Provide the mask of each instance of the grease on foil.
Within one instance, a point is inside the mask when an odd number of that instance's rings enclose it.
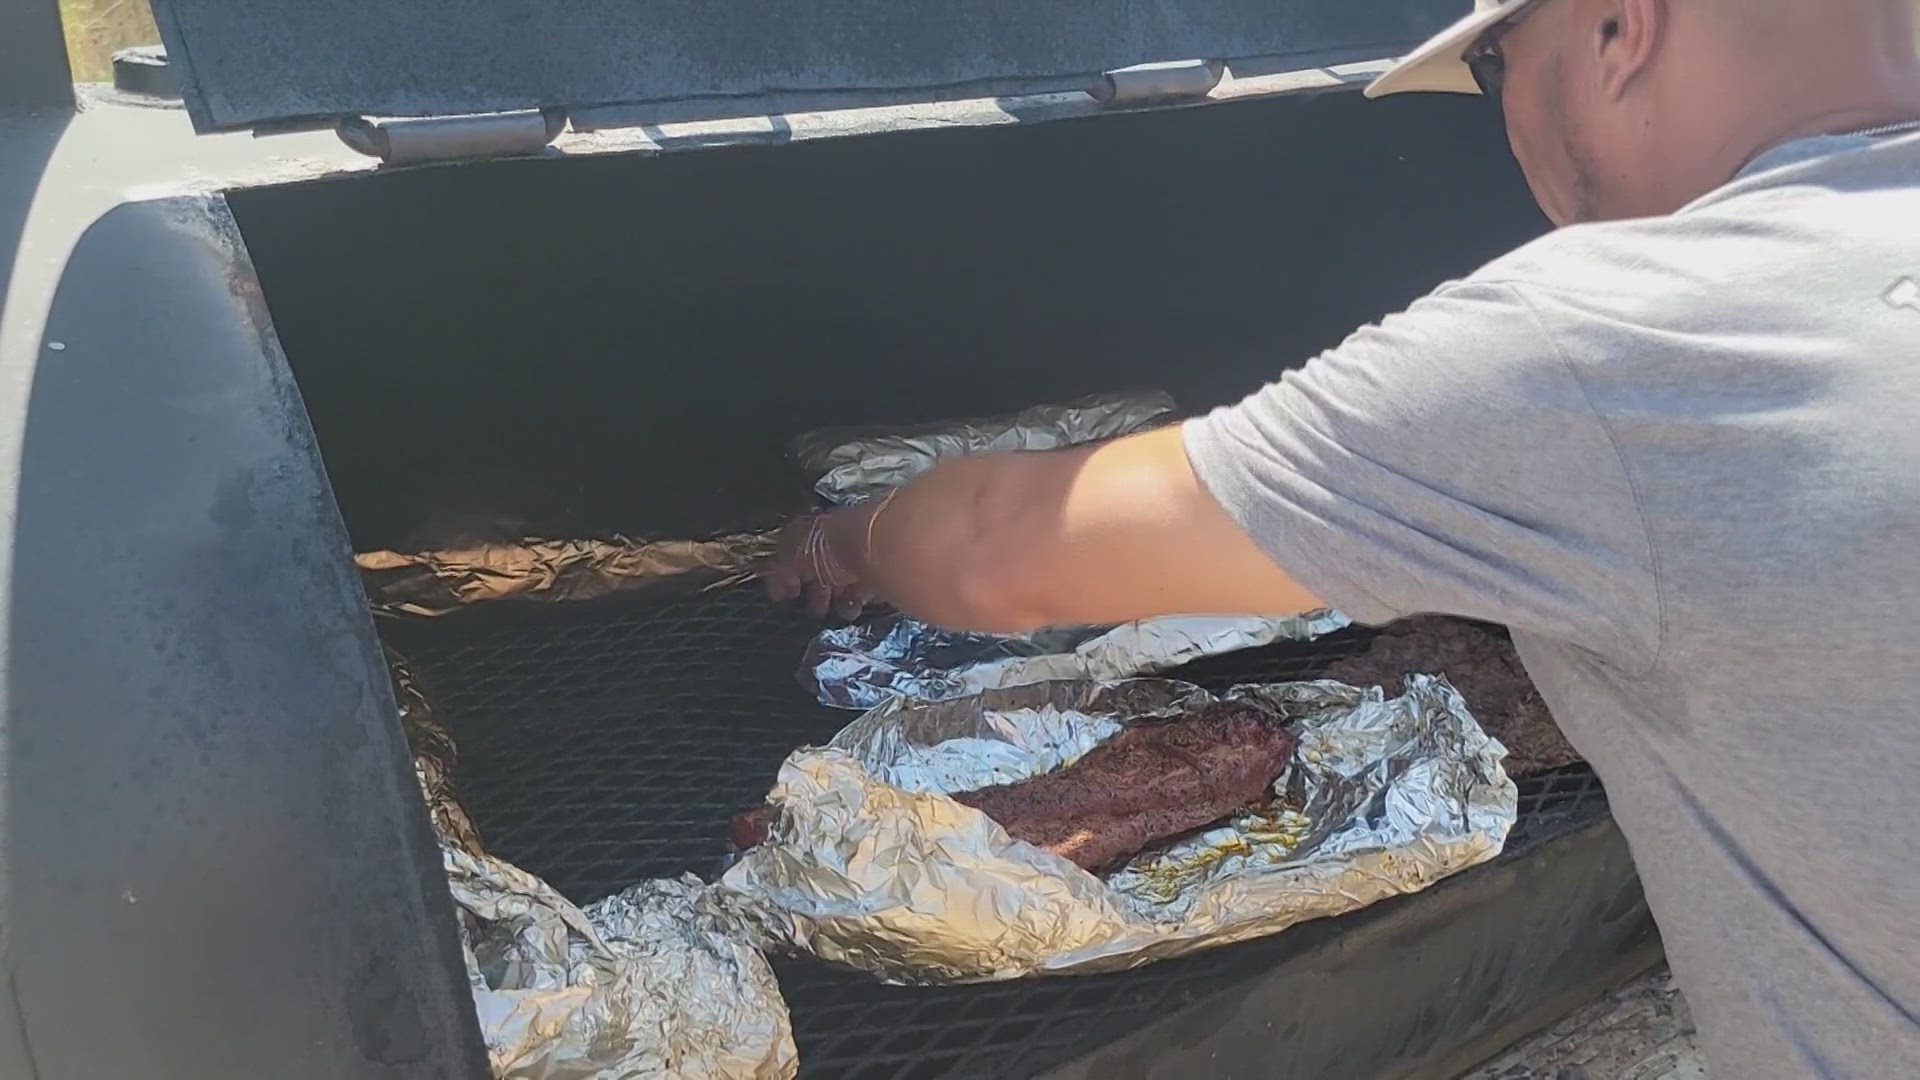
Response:
[[[1218,697],[1246,701],[1299,728],[1300,746],[1269,807],[1145,854],[1102,879],[1009,835],[985,815],[945,797],[949,793],[1020,779],[1068,764],[1131,721],[1178,716],[1215,697],[1189,684],[1154,679],[1036,684],[943,703],[890,702],[854,721],[825,746],[791,754],[769,798],[777,811],[767,842],[745,853],[721,880],[773,945],[797,949],[901,983],[975,982],[1048,974],[1114,971],[1278,931],[1420,889],[1498,854],[1515,819],[1518,792],[1500,764],[1506,751],[1478,726],[1453,688],[1436,676],[1411,676],[1399,698],[1326,681],[1238,687]]]
[[[637,539],[624,537],[557,539],[532,538],[511,542],[479,542],[451,548],[418,552],[374,551],[354,556],[375,613],[386,615],[441,616],[479,602],[511,599],[552,602],[592,600],[616,593],[669,587],[686,591],[710,590],[737,584],[753,577],[756,563],[773,551],[772,533],[734,533],[703,539]]]
[[[929,702],[952,700],[992,689],[1071,679],[1107,681],[1166,671],[1205,657],[1287,641],[1311,640],[1350,625],[1344,614],[1323,611],[1290,617],[1230,616],[1165,617],[1116,625],[1047,629],[1019,636],[945,631],[896,613],[821,631],[809,645],[802,662],[802,678],[823,705],[867,711],[897,697]]]
[[[1006,417],[935,421],[915,428],[878,430],[822,430],[804,435],[796,444],[792,456],[802,468],[823,473],[815,484],[815,493],[832,505],[853,505],[906,483],[944,458],[1014,450],[1047,450],[1117,437],[1166,421],[1176,409],[1172,396],[1156,391],[1097,395],[1067,403],[1040,405]]]
[[[789,1080],[798,1070],[788,1013],[773,973],[725,894],[691,876],[642,882],[582,909],[536,877],[487,853],[452,784],[456,744],[406,661],[389,650],[388,659],[403,723],[438,840],[458,916],[469,981],[494,1077],[506,1080]]]

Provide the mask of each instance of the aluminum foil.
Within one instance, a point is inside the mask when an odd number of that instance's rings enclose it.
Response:
[[[1058,680],[1108,681],[1167,671],[1200,658],[1287,641],[1307,641],[1350,625],[1344,614],[1325,611],[1290,617],[1203,616],[1159,618],[1116,625],[1051,629],[1009,636],[943,630],[895,613],[819,632],[804,654],[800,677],[823,705],[869,710],[898,697],[928,702],[952,700],[988,690]]]
[[[925,701],[951,700],[988,689],[1064,679],[1111,680],[1166,671],[1202,657],[1289,640],[1307,640],[1349,625],[1346,617],[1329,611],[1294,617],[1179,617],[1104,626],[1057,628],[1021,635],[992,635],[944,631],[897,614],[822,631],[810,645],[802,664],[802,679],[824,705],[869,710],[898,696]],[[803,438],[794,453],[801,466],[823,471],[815,492],[831,505],[860,503],[909,481],[943,458],[998,451],[1052,449],[1120,436],[1168,421],[1176,408],[1172,397],[1159,391],[1098,396],[1063,405],[1041,405],[1011,416],[983,420],[941,421],[911,429],[879,432],[817,432]]]
[[[616,593],[670,587],[693,592],[735,585],[752,577],[756,562],[773,552],[774,536],[770,533],[735,533],[704,539],[634,539],[616,535],[602,539],[528,539],[511,543],[476,543],[455,548],[417,552],[373,551],[354,556],[375,613],[386,615],[440,616],[479,602],[507,599],[554,602],[591,600]]]
[[[797,1073],[797,1057],[786,1008],[774,975],[728,896],[693,877],[642,882],[581,910],[531,874],[488,854],[452,786],[456,746],[405,659],[387,652],[401,714],[459,917],[468,977],[494,1077],[504,1080],[787,1080]]]
[[[1064,404],[1037,406],[1012,416],[983,419],[937,421],[914,428],[885,431],[820,431],[801,437],[792,456],[805,470],[822,472],[814,491],[830,505],[853,505],[906,483],[944,458],[1014,450],[1048,450],[1111,438],[1148,428],[1171,417],[1176,403],[1162,391],[1099,395]]]
[[[493,1073],[503,1080],[786,1080],[797,1074],[797,1057],[784,1000],[766,958],[747,940],[724,897],[692,876],[639,883],[582,910],[530,874],[498,860],[443,845],[444,861],[461,920],[471,986]]]
[[[826,745],[790,755],[769,798],[776,814],[766,842],[744,854],[720,879],[771,942],[902,983],[976,982],[1049,974],[1113,971],[1261,935],[1417,890],[1498,854],[1516,817],[1517,790],[1502,768],[1504,749],[1477,725],[1457,693],[1440,677],[1412,676],[1399,698],[1325,681],[1241,687],[1219,696],[1249,702],[1298,727],[1301,743],[1271,805],[1144,855],[1101,879],[1007,834],[997,823],[945,794],[1020,779],[1070,763],[1127,724],[1176,717],[1213,697],[1200,688],[1166,680],[1045,683],[929,705],[895,700],[857,719]]]
[[[435,832],[443,842],[475,856],[484,856],[485,850],[478,831],[454,791],[453,778],[458,752],[450,732],[436,715],[413,670],[405,659],[389,649],[386,654],[402,723]]]

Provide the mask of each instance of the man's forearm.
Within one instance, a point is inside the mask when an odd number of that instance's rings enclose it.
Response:
[[[921,620],[951,628],[993,632],[1020,632],[1046,625],[1117,622],[1168,614],[1294,614],[1321,606],[1247,536],[1194,477],[1178,429],[1163,429],[1092,446],[1047,452],[995,454],[943,462],[874,507],[835,513],[824,525],[832,552],[870,594]]]
[[[990,632],[1013,632],[1031,628],[1035,617],[1020,610],[1017,583],[1022,566],[1009,531],[1017,528],[993,494],[1019,482],[1016,475],[1027,455],[999,454],[943,462],[876,503],[832,514],[824,524],[833,553],[874,597],[918,619],[950,628]]]

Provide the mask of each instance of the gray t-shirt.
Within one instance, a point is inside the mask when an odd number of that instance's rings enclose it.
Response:
[[[1201,480],[1287,572],[1322,599],[1365,623],[1436,612],[1504,623],[1566,734],[1603,777],[1718,1079],[1920,1077],[1920,134],[1807,138],[1767,152],[1727,185],[1670,217],[1564,228],[1432,294],[1234,406],[1188,423],[1185,443]]]

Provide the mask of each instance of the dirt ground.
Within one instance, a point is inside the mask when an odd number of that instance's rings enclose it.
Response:
[[[111,54],[121,48],[159,43],[159,36],[147,0],[60,0],[62,18],[65,25],[74,80],[81,82],[111,80]]]
[[[1665,968],[1624,987],[1585,1010],[1532,1037],[1465,1075],[1458,1080],[1708,1080],[1705,1065],[1700,1055],[1689,1010]]]

